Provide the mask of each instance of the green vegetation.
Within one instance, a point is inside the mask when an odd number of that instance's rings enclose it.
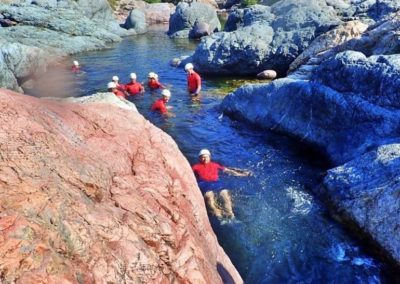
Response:
[[[248,7],[252,5],[258,4],[259,2],[259,0],[241,0],[241,6],[244,7]]]
[[[115,10],[117,5],[117,2],[119,1],[115,0],[108,0],[109,3],[112,9]]]
[[[161,3],[161,0],[143,0],[146,2],[150,4],[155,3]]]

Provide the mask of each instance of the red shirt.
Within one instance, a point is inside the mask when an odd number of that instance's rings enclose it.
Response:
[[[116,88],[113,92],[116,96],[124,98],[126,98],[125,93],[117,89]]]
[[[132,95],[136,95],[140,93],[143,89],[142,85],[140,83],[136,82],[131,82],[125,85],[125,89],[128,93]]]
[[[152,89],[158,89],[163,87],[161,83],[156,80],[152,79],[153,80],[149,80],[147,84],[149,88],[150,87]]]
[[[125,92],[125,85],[123,84],[117,83],[119,84],[115,84],[117,85],[117,89],[123,92],[124,90]]]
[[[166,105],[166,103],[163,98],[161,98],[154,102],[152,106],[151,105],[151,110],[161,112],[159,113],[164,114],[168,112]]]
[[[210,182],[217,181],[219,178],[219,170],[223,170],[226,168],[225,167],[215,162],[210,162],[205,164],[203,163],[199,163],[192,166],[193,170],[200,179],[200,180]]]
[[[73,65],[71,69],[73,73],[74,72],[75,73],[80,72],[80,67],[78,66]]]
[[[189,92],[194,93],[201,84],[201,80],[200,75],[193,71],[193,72],[188,74],[187,79],[187,81]]]

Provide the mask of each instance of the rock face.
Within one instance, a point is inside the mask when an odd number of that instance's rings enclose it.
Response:
[[[327,190],[322,194],[327,194],[334,204],[346,218],[356,222],[359,227],[370,235],[374,236],[375,240],[389,253],[397,263],[400,263],[400,221],[398,212],[400,207],[399,187],[400,179],[400,144],[389,144],[381,146],[350,162],[329,171],[324,181]]]
[[[312,40],[323,33],[342,22],[334,9],[323,1],[313,1],[303,0],[299,1],[289,0],[282,0],[271,6],[255,5],[245,9],[234,12],[228,19],[226,26],[227,32],[216,33],[210,37],[204,38],[194,53],[192,61],[198,66],[199,71],[203,73],[226,74],[240,74],[245,75],[256,74],[267,69],[272,69],[277,71],[279,75],[284,75],[292,61],[302,52],[306,49]]]
[[[396,157],[400,156],[400,149],[398,145],[386,146],[400,142],[399,84],[400,54],[367,56],[359,52],[346,51],[324,61],[311,72],[310,80],[280,79],[270,84],[250,85],[243,86],[224,99],[222,106],[225,113],[265,128],[286,133],[317,148],[327,156],[335,166],[343,165],[331,171],[325,181],[327,188],[324,195],[337,207],[338,212],[347,216],[368,234],[400,265],[400,242],[393,241],[394,235],[397,239],[400,218],[393,219],[393,212],[400,211],[400,204],[398,195],[397,176],[390,174],[399,171]]]
[[[207,218],[203,199],[189,165],[171,138],[148,122],[135,111],[101,102],[108,94],[101,94],[99,100],[91,98],[84,104],[38,99],[17,94],[3,89],[0,93],[1,116],[2,130],[0,136],[1,155],[0,160],[0,250],[2,261],[2,280],[8,283],[183,283],[242,283],[240,277],[217,242]]]
[[[221,29],[221,25],[218,19],[216,12],[214,8],[206,4],[195,2],[190,5],[184,2],[178,3],[178,5],[174,14],[171,15],[169,23],[169,28],[168,33],[171,38],[186,38],[190,37],[193,38],[197,34],[193,28],[201,23],[207,24],[209,29],[210,33],[218,31]]]
[[[138,10],[132,10],[129,15],[125,22],[124,27],[129,30],[130,29],[134,29],[138,34],[142,34],[146,32],[147,30],[146,18],[144,13],[142,11]]]

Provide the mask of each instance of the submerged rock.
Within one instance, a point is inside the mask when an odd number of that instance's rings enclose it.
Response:
[[[105,281],[112,283],[158,283],[173,282],[196,283],[223,283],[222,277],[230,277],[232,282],[243,283],[239,275],[219,245],[209,223],[203,200],[190,166],[170,137],[152,125],[134,110],[119,107],[122,101],[124,105],[132,103],[118,99],[110,93],[76,100],[81,103],[72,103],[35,98],[14,93],[3,89],[0,93],[1,120],[0,145],[2,152],[0,159],[0,208],[0,253],[2,257],[2,280],[8,283],[18,282],[25,283],[101,283]],[[107,96],[117,101],[117,105],[102,102]],[[225,274],[220,276],[221,267]]]
[[[216,10],[212,7],[206,4],[195,2],[190,5],[184,2],[178,3],[178,5],[174,14],[171,15],[169,23],[169,28],[168,33],[170,37],[175,38],[184,38],[193,37],[196,35],[196,31],[192,31],[196,23],[207,23],[210,33],[221,30],[221,25],[217,16]]]

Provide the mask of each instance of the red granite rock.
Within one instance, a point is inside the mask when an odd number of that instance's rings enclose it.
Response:
[[[223,283],[218,271],[227,270],[225,281],[233,280],[241,284],[241,278],[218,243],[207,218],[204,202],[189,165],[172,139],[135,112],[104,103],[70,103],[35,98],[0,89],[0,278],[2,283],[216,283]]]

